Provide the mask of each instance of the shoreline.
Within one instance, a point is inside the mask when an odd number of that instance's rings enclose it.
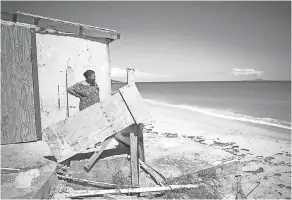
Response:
[[[241,162],[248,161],[248,164],[242,168],[243,190],[248,192],[253,185],[260,181],[260,185],[254,192],[249,195],[249,198],[291,198],[291,134],[289,130],[273,127],[271,128],[264,125],[254,125],[253,123],[236,121],[208,116],[200,113],[155,105],[147,103],[153,118],[145,127],[145,148],[146,160],[159,170],[165,177],[172,177],[179,176],[194,172],[232,160],[237,160]],[[232,194],[232,192],[226,189],[225,193]]]

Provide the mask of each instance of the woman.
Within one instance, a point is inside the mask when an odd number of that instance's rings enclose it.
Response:
[[[96,103],[100,102],[99,93],[100,90],[96,82],[95,81],[95,72],[92,70],[88,70],[83,74],[86,80],[75,84],[67,89],[67,92],[72,95],[79,98],[80,99],[79,108],[80,111]]]

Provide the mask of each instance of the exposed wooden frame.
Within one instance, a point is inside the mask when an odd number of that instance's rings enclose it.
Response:
[[[22,23],[28,24],[36,26],[40,28],[36,30],[38,32],[51,34],[50,30],[54,30],[64,34],[68,34],[68,36],[75,36],[93,38],[104,38],[114,40],[120,39],[120,34],[113,30],[87,25],[76,23],[55,19],[36,15],[31,14],[22,12],[12,13],[1,11],[1,19],[3,20]]]
[[[139,169],[138,152],[138,148],[137,150],[138,145],[137,134],[135,133],[130,133],[130,150],[131,168],[131,182],[132,186],[139,186]]]
[[[106,148],[111,141],[112,141],[113,137],[113,134],[112,136],[104,140],[99,150],[94,153],[90,158],[91,159],[88,159],[84,166],[84,168],[87,170],[85,171],[89,171],[92,167],[95,164],[102,153]]]
[[[35,117],[36,129],[36,133],[38,140],[42,140],[42,135],[41,120],[40,103],[39,88],[38,73],[37,54],[36,38],[36,34],[35,29],[32,28],[30,29],[31,33],[31,53],[32,69],[33,87],[34,95],[34,99]]]

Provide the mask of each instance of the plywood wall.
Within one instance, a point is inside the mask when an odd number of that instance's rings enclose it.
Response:
[[[37,51],[38,65],[39,85],[41,110],[42,124],[42,130],[48,126],[66,118],[66,69],[68,69],[68,85],[70,86],[76,83],[84,80],[83,74],[86,70],[90,69],[96,72],[97,83],[100,87],[100,97],[102,101],[108,94],[109,96],[111,91],[110,80],[110,73],[108,49],[105,39],[101,39],[100,41],[93,41],[64,36],[48,35],[37,34]],[[74,115],[75,113],[79,111],[79,99],[69,95],[70,116]],[[59,84],[60,97],[59,95],[61,108],[58,107],[58,86]]]
[[[36,110],[35,105],[33,81],[33,67],[37,67],[32,64],[32,58],[31,54],[32,46],[32,31],[28,28],[20,27],[12,23],[5,24],[1,23],[1,119],[1,144],[7,144],[23,142],[35,141],[38,139],[37,134],[37,130],[35,114]]]

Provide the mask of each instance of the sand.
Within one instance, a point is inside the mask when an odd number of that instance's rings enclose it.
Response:
[[[238,161],[247,163],[240,170],[242,190],[246,196],[252,189],[256,187],[254,191],[248,195],[248,198],[273,199],[278,198],[283,199],[287,199],[291,198],[291,131],[280,128],[274,128],[263,125],[258,125],[250,123],[217,118],[209,116],[196,112],[154,105],[147,103],[152,115],[152,120],[146,122],[144,140],[145,144],[146,162],[152,165],[167,178],[175,177],[194,172],[224,163],[228,161]],[[235,179],[229,179],[232,181],[222,183],[225,189],[222,194],[226,198],[233,198],[236,192],[233,187]],[[237,174],[232,174],[233,177]]]

